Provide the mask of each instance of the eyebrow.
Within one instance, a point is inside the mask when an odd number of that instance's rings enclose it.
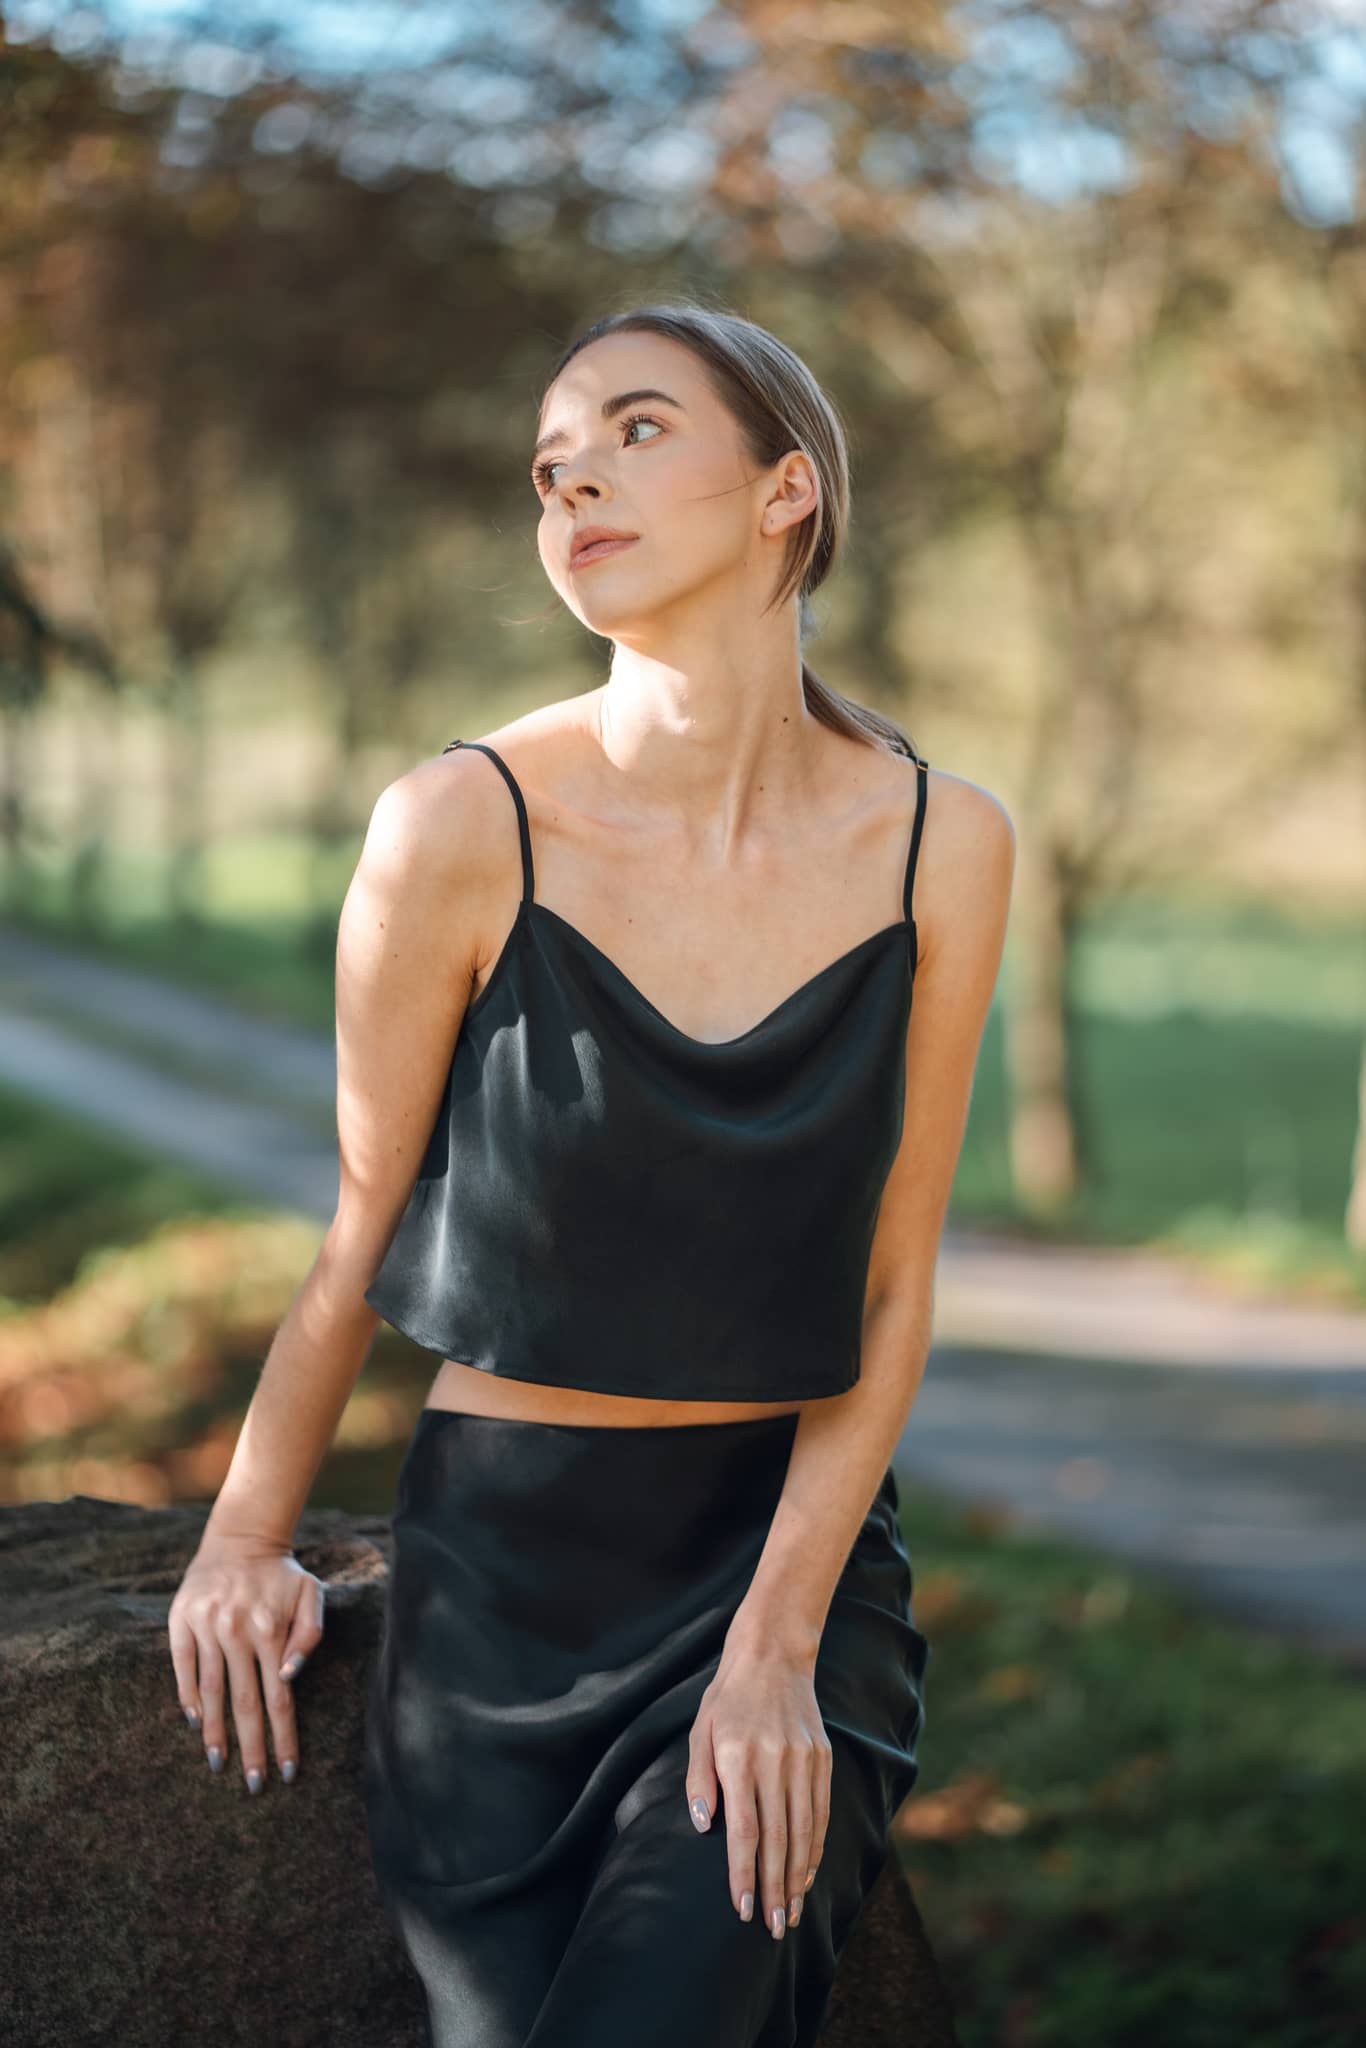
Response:
[[[666,403],[684,414],[687,410],[675,399],[661,390],[650,388],[642,388],[618,394],[605,400],[601,408],[601,416],[605,421],[610,420],[631,404],[647,400]],[[556,429],[541,437],[534,446],[530,459],[532,464],[549,448],[563,444],[570,438],[566,430]]]

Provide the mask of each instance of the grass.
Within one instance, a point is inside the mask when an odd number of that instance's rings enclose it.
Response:
[[[242,1200],[205,1175],[130,1148],[121,1141],[11,1090],[0,1092],[0,1302],[13,1310],[46,1302],[71,1284],[87,1261],[141,1241],[166,1219],[191,1213],[228,1214],[242,1209]]]
[[[1290,2048],[1346,2048],[1366,2007],[1366,1846],[1358,1821],[1366,1795],[1362,1683],[1296,1646],[1208,1619],[1157,1582],[1121,1565],[903,1488],[903,1524],[915,1571],[914,1613],[931,1642],[919,1782],[898,1816],[898,1844],[958,2012],[964,2048]]]
[[[913,1614],[931,1642],[919,1783],[898,1816],[897,1842],[955,2002],[966,2048],[1345,2048],[1366,1999],[1366,1766],[1360,1682],[1300,1648],[1211,1620],[1132,1567],[903,1485],[903,1526],[914,1569]],[[0,1292],[9,1297],[0,1337],[31,1338],[39,1364],[0,1388],[0,1485],[6,1499],[61,1498],[74,1491],[137,1501],[211,1500],[222,1482],[265,1350],[318,1246],[315,1223],[258,1209],[14,1097],[0,1100]],[[311,1495],[312,1505],[388,1513],[399,1465],[436,1360],[383,1330]]]

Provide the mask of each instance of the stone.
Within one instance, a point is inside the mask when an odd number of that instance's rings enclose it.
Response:
[[[7,1950],[0,1976],[0,2038],[8,2048],[228,2048],[423,2048],[421,1987],[377,1898],[360,1787],[367,1679],[379,1646],[390,1542],[387,1519],[324,1508],[304,1513],[294,1552],[328,1587],[324,1638],[295,1683],[302,1763],[294,1785],[281,1783],[270,1746],[266,1789],[253,1797],[245,1787],[231,1725],[226,1767],[215,1776],[178,1703],[166,1625],[169,1605],[200,1538],[205,1508],[148,1509],[76,1494],[62,1501],[0,1507],[0,1702],[4,1734],[4,1788],[0,1798],[0,1920]],[[949,2005],[905,1875],[894,1850],[845,1947],[819,2048],[956,2048]]]

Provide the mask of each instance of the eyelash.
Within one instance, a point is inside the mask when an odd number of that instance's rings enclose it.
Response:
[[[549,472],[562,458],[547,457],[533,466],[532,475],[535,486],[543,494],[549,487]],[[620,423],[623,432],[640,423],[655,425],[663,430],[663,423],[650,416],[639,413],[634,413],[626,416]]]

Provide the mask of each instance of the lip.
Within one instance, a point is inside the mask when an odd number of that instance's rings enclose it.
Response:
[[[595,561],[609,558],[633,544],[640,536],[599,526],[589,526],[576,533],[571,543],[569,566],[571,571]]]

